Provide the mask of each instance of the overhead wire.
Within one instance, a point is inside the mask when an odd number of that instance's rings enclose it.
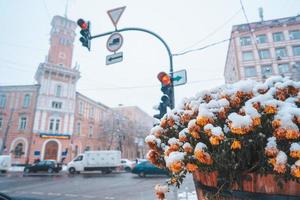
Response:
[[[239,8],[234,14],[221,25],[216,28],[212,31],[208,33],[208,34],[198,41],[182,50],[177,53],[178,54],[179,54],[186,51],[187,50],[194,47],[200,43],[204,41],[208,38],[214,35],[215,34],[226,25],[239,14],[242,9],[243,8]]]

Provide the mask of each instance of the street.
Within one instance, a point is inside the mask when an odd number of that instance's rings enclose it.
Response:
[[[1,192],[10,196],[17,200],[46,200],[55,199],[59,200],[66,199],[88,199],[111,200],[151,200],[155,199],[154,186],[157,184],[163,184],[167,177],[163,176],[149,176],[144,179],[130,173],[95,174],[97,173],[89,174],[70,175],[63,173],[50,175],[41,173],[37,174],[24,175],[21,173],[10,173],[5,175],[1,174],[0,179],[0,192]],[[183,200],[187,199],[192,200],[196,199],[193,191],[195,190],[192,179],[192,176],[188,176],[178,193],[179,200]],[[167,199],[175,199],[174,194],[171,190],[167,195]]]

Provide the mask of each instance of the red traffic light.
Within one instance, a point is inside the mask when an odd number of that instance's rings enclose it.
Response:
[[[157,76],[158,80],[164,85],[169,85],[171,82],[171,78],[168,74],[164,72],[160,72]]]
[[[88,28],[88,26],[87,21],[86,23],[83,19],[79,19],[77,22],[77,23],[80,27],[80,28],[84,30]]]

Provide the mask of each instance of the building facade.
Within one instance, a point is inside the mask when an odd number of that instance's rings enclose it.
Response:
[[[232,83],[240,80],[251,79],[259,81],[264,81],[268,76],[275,75],[288,76],[296,80],[300,80],[300,15],[297,16],[271,20],[238,25],[234,25],[231,32],[231,38],[228,49],[224,72],[225,82],[228,83]]]
[[[80,73],[76,67],[72,67],[73,46],[75,35],[76,23],[64,17],[59,16],[55,16],[52,20],[51,24],[52,28],[50,34],[50,47],[46,60],[38,66],[35,76],[37,84],[33,85],[13,86],[0,86],[0,154],[7,154],[11,155],[13,164],[21,164],[32,163],[36,160],[45,160],[49,159],[67,162],[82,152],[89,150],[99,150],[118,149],[120,140],[116,138],[114,133],[120,132],[121,129],[115,124],[119,123],[118,119],[125,119],[121,122],[127,126],[134,123],[120,113],[111,108],[93,100],[76,91],[76,84],[80,77]],[[124,139],[128,134],[128,128],[122,128]],[[120,150],[127,152],[128,145],[124,145]],[[145,114],[144,118],[150,116]]]

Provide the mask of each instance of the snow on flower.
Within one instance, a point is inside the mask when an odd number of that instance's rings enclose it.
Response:
[[[148,135],[145,139],[146,144],[147,143],[151,142],[155,142],[156,141],[156,137],[153,135]]]
[[[231,122],[231,126],[237,128],[246,127],[251,125],[252,121],[250,116],[248,115],[243,116],[236,113],[231,113],[228,117],[228,118]]]
[[[169,156],[165,157],[166,165],[168,167],[169,167],[176,162],[181,161],[184,159],[185,153],[181,152],[171,152]]]
[[[223,132],[221,127],[214,127],[211,131],[212,135],[220,137],[221,136],[223,136]]]
[[[300,151],[300,144],[298,143],[292,143],[290,149],[290,151]]]
[[[287,156],[283,151],[279,151],[278,155],[276,157],[276,164],[286,164],[287,160]]]
[[[195,152],[196,151],[200,150],[201,151],[205,149],[207,149],[207,148],[206,144],[205,144],[201,142],[197,143],[197,144],[195,148]]]

